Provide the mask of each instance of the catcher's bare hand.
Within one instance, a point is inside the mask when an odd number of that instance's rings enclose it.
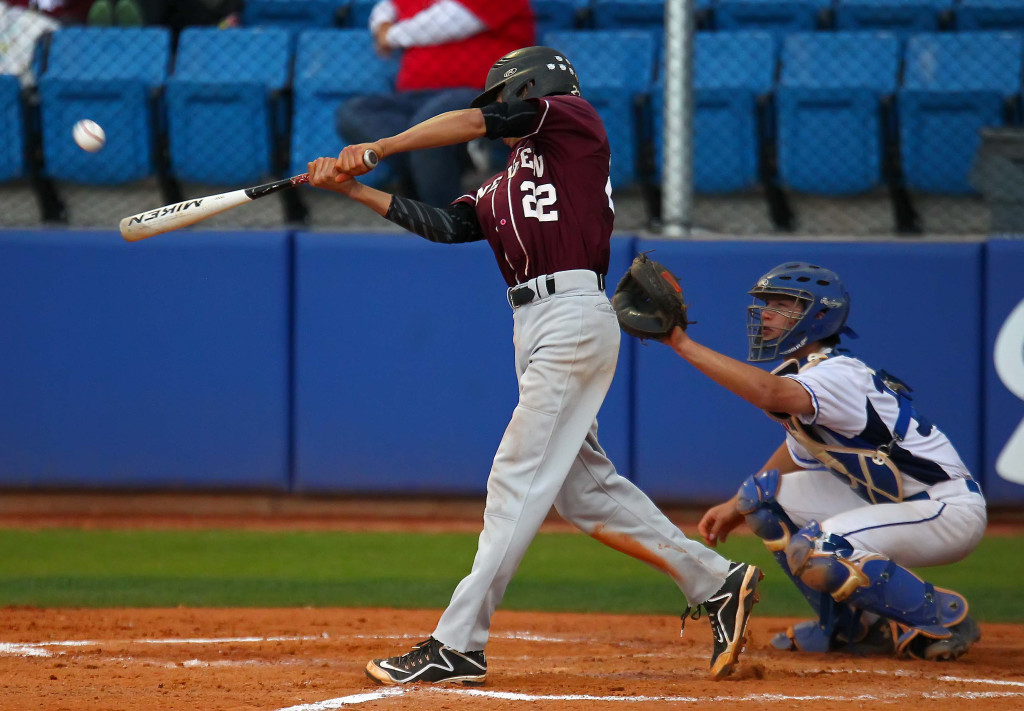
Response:
[[[675,325],[672,330],[661,342],[676,350],[682,347],[684,343],[690,339],[690,338],[683,328]]]
[[[336,159],[328,157],[321,157],[307,164],[307,170],[309,177],[309,185],[343,194],[348,194],[356,184],[351,175],[341,173],[336,166]]]
[[[744,516],[738,512],[734,499],[730,500],[709,509],[700,520],[697,527],[698,531],[708,545],[715,547],[717,543],[726,541],[728,534],[744,521]]]
[[[368,165],[364,159],[366,152],[371,151],[379,158],[384,157],[384,151],[379,142],[348,145],[343,148],[335,162],[335,166],[340,174],[351,176],[358,176],[368,173],[377,164]]]

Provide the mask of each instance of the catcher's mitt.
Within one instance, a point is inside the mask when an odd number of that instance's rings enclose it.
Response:
[[[637,256],[617,286],[611,302],[623,331],[640,339],[665,339],[677,325],[685,330],[690,322],[687,318],[687,306],[684,301],[682,290],[674,274],[661,264],[648,258],[645,253]]]

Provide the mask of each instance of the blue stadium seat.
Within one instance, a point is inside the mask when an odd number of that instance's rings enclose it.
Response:
[[[322,29],[329,28],[337,24],[339,10],[348,6],[348,0],[246,0],[243,7],[242,16],[243,26],[275,26],[296,29]]]
[[[905,37],[912,33],[933,32],[939,30],[941,17],[952,10],[954,0],[837,0],[834,10],[834,23],[837,30],[875,30],[891,32]]]
[[[907,41],[903,87],[898,93],[899,136],[903,173],[908,188],[921,192],[952,195],[973,193],[968,177],[973,158],[980,143],[979,131],[982,127],[1003,125],[1011,102],[1016,101],[1020,88],[1024,42],[1021,35],[1012,33],[958,32],[915,35]]]
[[[299,34],[293,88],[294,95],[291,146],[291,173],[305,172],[308,161],[320,156],[337,155],[343,144],[337,133],[335,115],[340,105],[347,99],[360,94],[385,93],[393,91],[398,65],[397,58],[384,60],[375,53],[371,35],[367,29],[336,29],[332,30],[310,30]],[[364,178],[379,177],[382,183],[386,162]]]
[[[900,39],[892,33],[838,32],[796,33],[787,37],[782,48],[780,77],[776,93],[779,177],[782,187],[810,194],[835,195],[864,193],[882,184],[886,129],[882,121],[882,99],[893,95],[897,89],[901,54]]]
[[[604,123],[611,146],[611,180],[614,187],[635,184],[639,178],[637,163],[643,126],[638,119],[637,102],[646,103],[653,83],[656,60],[656,41],[649,32],[640,30],[592,30],[551,32],[544,35],[543,43],[566,53],[579,73],[583,95],[596,108]]]
[[[821,13],[830,7],[831,0],[717,0],[713,7],[715,29],[732,31],[758,29],[772,32],[780,42],[783,36],[791,32],[815,30],[818,26]]]
[[[26,170],[24,108],[21,96],[21,84],[15,75],[0,75],[0,182],[14,180],[24,177]]]
[[[746,191],[759,182],[759,157],[761,146],[761,122],[759,118],[761,100],[772,92],[775,72],[775,41],[771,33],[763,31],[740,31],[736,32],[700,32],[696,34],[694,53],[693,179],[695,192],[703,194],[725,194]],[[663,87],[660,79],[653,93],[655,159],[659,175],[663,161]]]
[[[1019,0],[959,0],[955,12],[954,24],[957,30],[963,31],[980,30],[984,31],[999,30],[1012,30],[1017,31],[1024,30],[1024,3]]]
[[[282,140],[287,117],[277,96],[290,83],[291,61],[290,31],[279,28],[243,28],[224,30],[208,27],[189,27],[181,32],[174,70],[167,82],[168,127],[171,171],[179,180],[213,184],[243,184],[256,182],[275,173],[275,154],[278,140]]]
[[[660,35],[664,30],[665,0],[592,0],[591,7],[595,29],[655,29]]]
[[[83,184],[99,185],[128,183],[156,174],[153,159],[156,131],[153,119],[153,100],[167,75],[170,58],[171,32],[165,28],[108,28],[68,27],[54,32],[48,56],[47,68],[39,82],[44,171],[48,177]],[[107,139],[105,147],[97,153],[85,153],[72,140],[72,125],[84,118],[90,118],[103,126]]]
[[[368,29],[369,18],[373,8],[379,0],[351,0],[345,20],[345,27],[357,29]]]
[[[531,0],[530,4],[535,18],[535,25],[539,34],[550,31],[582,29],[583,23],[590,21],[588,15],[591,0]]]

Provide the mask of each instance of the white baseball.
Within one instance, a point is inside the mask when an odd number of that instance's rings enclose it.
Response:
[[[73,128],[73,137],[77,145],[84,150],[88,152],[98,152],[105,144],[106,137],[103,128],[94,121],[88,119],[84,119],[77,122]]]

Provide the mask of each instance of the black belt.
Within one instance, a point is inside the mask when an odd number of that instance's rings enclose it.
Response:
[[[530,303],[537,298],[541,298],[558,293],[558,286],[555,275],[549,275],[530,281],[540,286],[542,281],[545,293],[539,293],[530,287],[530,282],[511,287],[508,291],[508,301],[512,307],[519,307]],[[603,291],[605,287],[605,275],[595,273],[598,289]]]

